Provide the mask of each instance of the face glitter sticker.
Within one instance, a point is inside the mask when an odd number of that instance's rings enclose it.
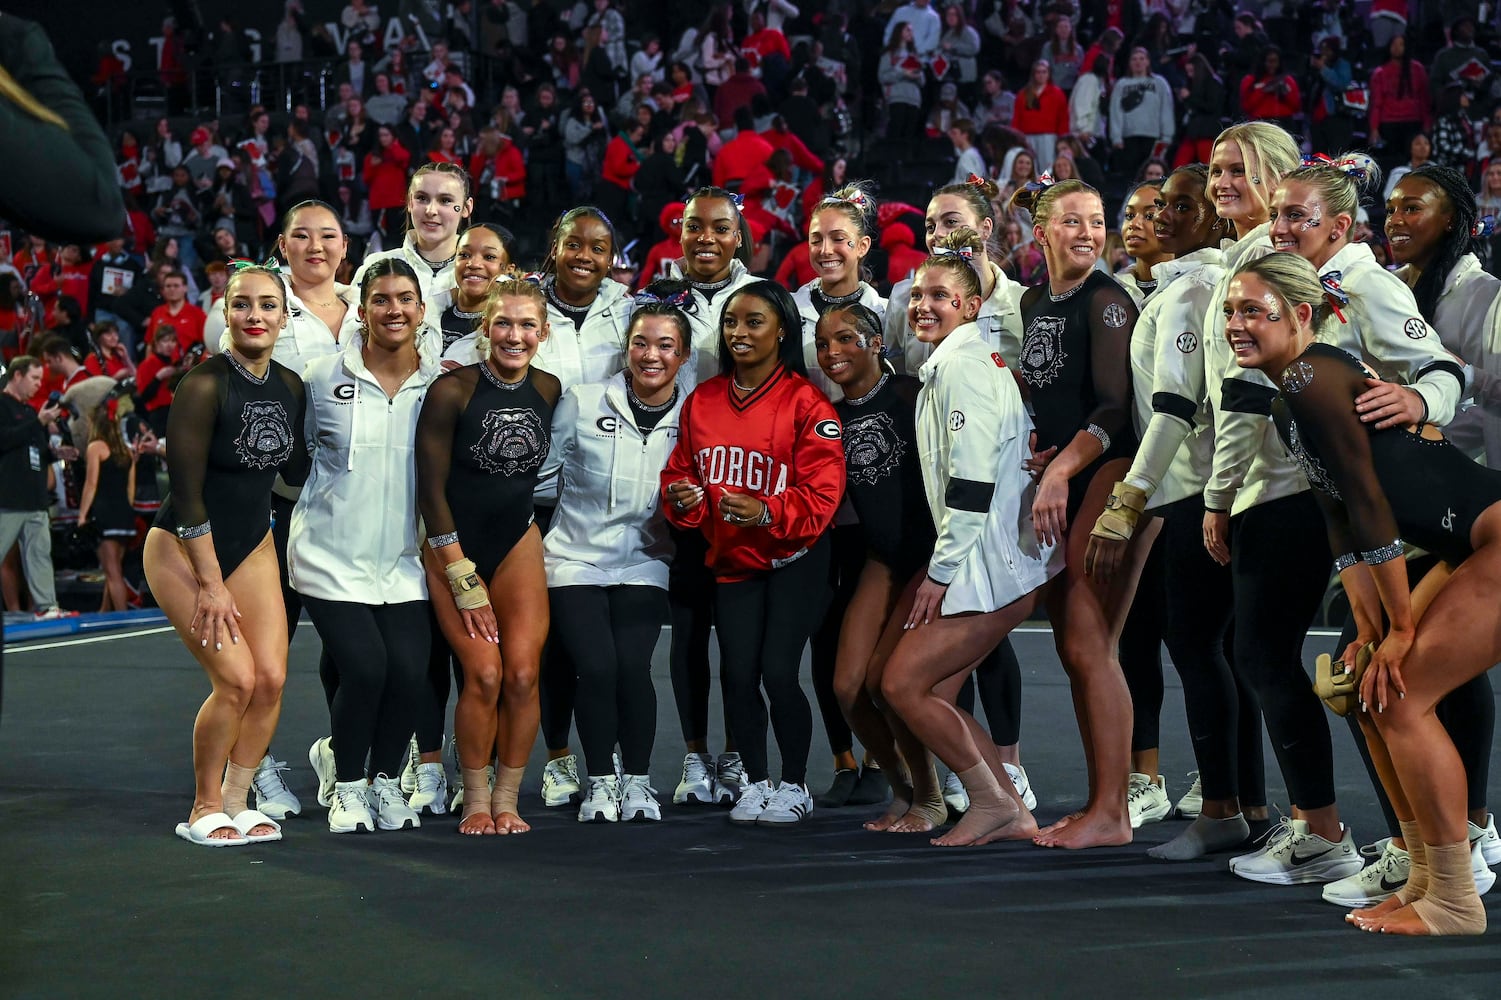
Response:
[[[1315,205],[1308,218],[1300,227],[1300,231],[1306,232],[1314,228],[1319,227],[1322,223],[1322,215],[1321,206]]]
[[[1184,332],[1177,336],[1175,343],[1178,349],[1181,353],[1188,354],[1192,353],[1198,348],[1198,343],[1196,335],[1191,332]]]
[[[1106,326],[1112,328],[1119,328],[1124,326],[1128,319],[1128,314],[1124,307],[1117,303],[1109,303],[1102,312],[1102,319]]]
[[[965,416],[962,411],[956,409],[950,413],[948,420],[948,426],[951,432],[956,432],[962,429],[965,424]]]
[[[1268,321],[1273,322],[1279,322],[1282,318],[1279,312],[1269,312],[1267,316]]]
[[[1403,327],[1403,332],[1408,338],[1416,340],[1421,339],[1427,336],[1428,326],[1422,319],[1414,317],[1407,320]]]

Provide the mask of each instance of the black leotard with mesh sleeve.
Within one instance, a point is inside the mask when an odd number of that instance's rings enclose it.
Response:
[[[1340,556],[1391,555],[1390,545],[1399,537],[1455,565],[1473,553],[1470,532],[1476,517],[1501,498],[1501,472],[1477,465],[1447,440],[1428,438],[1401,427],[1378,431],[1358,420],[1353,400],[1367,390],[1366,379],[1372,377],[1356,358],[1333,346],[1315,343],[1275,379],[1281,391],[1272,409],[1279,434],[1313,486],[1328,521],[1331,549]]]
[[[1071,294],[1055,303],[1046,285],[1027,290],[1021,302],[1025,335],[1018,365],[1026,385],[1036,427],[1038,449],[1065,448],[1079,432],[1094,426],[1109,437],[1109,445],[1100,456],[1071,479],[1068,517],[1071,522],[1096,471],[1105,462],[1134,455],[1137,442],[1131,419],[1132,381],[1128,345],[1139,311],[1124,288],[1110,276],[1096,270]]]
[[[272,485],[279,473],[289,485],[300,486],[306,477],[310,460],[302,436],[306,399],[300,377],[274,360],[263,379],[259,381],[224,355],[215,356],[193,368],[178,384],[167,422],[167,462],[172,490],[158,511],[154,524],[188,538],[210,532],[223,579],[227,580],[270,530]]]
[[[481,580],[489,582],[502,561],[527,530],[533,519],[533,491],[549,448],[552,412],[562,389],[555,376],[532,368],[520,383],[503,383],[484,362],[452,370],[431,385],[419,418],[416,437],[418,501],[429,539],[456,532],[463,555],[474,562]]]
[[[916,400],[921,384],[914,376],[890,375],[882,386],[858,405],[847,398],[833,404],[843,426],[847,495],[858,516],[869,553],[887,566],[902,584],[932,557],[936,534],[926,496],[918,454],[916,426]]]

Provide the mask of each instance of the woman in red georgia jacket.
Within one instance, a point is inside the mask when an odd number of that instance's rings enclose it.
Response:
[[[477,199],[482,206],[504,206],[508,211],[526,196],[527,168],[521,152],[509,135],[492,126],[487,126],[480,130],[478,147],[470,160],[469,169]]]
[[[662,475],[664,513],[676,527],[701,530],[708,543],[707,563],[716,580],[714,610],[720,645],[725,708],[745,767],[747,784],[729,818],[738,823],[791,824],[812,812],[805,779],[812,732],[812,713],[798,680],[802,649],[821,620],[829,598],[830,544],[826,534],[844,491],[845,470],[840,425],[830,402],[805,378],[800,315],[789,291],[772,281],[760,280],[740,287],[726,300],[721,318],[718,375],[699,385],[683,404],[678,443]],[[770,783],[766,741],[767,714],[759,691],[765,686],[782,762],[780,785]]]
[[[366,155],[363,167],[363,179],[368,192],[368,202],[373,220],[385,239],[385,246],[400,246],[402,239],[402,229],[405,219],[407,188],[407,172],[411,159],[410,153],[402,146],[389,126],[383,124],[378,128],[375,148]]]
[[[1270,45],[1263,53],[1260,70],[1241,78],[1240,97],[1242,116],[1247,120],[1267,120],[1286,127],[1292,118],[1301,113],[1302,107],[1300,90],[1296,79],[1283,69],[1280,49]]]

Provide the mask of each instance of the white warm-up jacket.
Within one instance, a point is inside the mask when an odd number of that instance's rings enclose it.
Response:
[[[1019,300],[1026,289],[1011,279],[992,262],[988,262],[994,283],[991,295],[983,301],[976,322],[991,350],[999,352],[1009,368],[1016,368],[1024,338],[1024,327]],[[932,345],[921,342],[908,327],[907,311],[913,279],[908,278],[894,285],[887,303],[884,344],[891,353],[893,362],[905,373],[915,374],[933,352]]]
[[[375,605],[427,600],[427,589],[421,561],[414,446],[417,420],[429,384],[440,372],[438,360],[430,351],[421,355],[420,366],[390,399],[363,363],[360,335],[350,338],[345,351],[311,360],[304,374],[307,398],[305,437],[312,454],[311,471],[291,518],[288,548],[288,577],[297,592],[320,599]]]
[[[916,428],[924,485],[937,536],[927,576],[948,587],[941,613],[992,612],[1030,593],[1062,569],[1062,549],[1037,542],[1031,511],[1036,488],[1023,466],[1033,425],[1024,408],[1016,382],[974,323],[959,326],[941,341],[918,371],[923,384],[917,399]]]
[[[554,411],[551,448],[540,472],[539,500],[555,494],[558,504],[543,546],[548,587],[642,585],[666,589],[673,546],[660,505],[660,476],[677,442],[679,413],[686,393],[679,388],[677,402],[647,434],[639,430],[627,400],[625,372],[604,381],[573,386],[564,392]]]

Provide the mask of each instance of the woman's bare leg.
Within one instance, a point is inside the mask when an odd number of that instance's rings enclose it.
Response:
[[[242,617],[239,621],[241,640],[214,651],[201,644],[191,632],[199,586],[183,546],[170,532],[154,528],[148,535],[143,560],[153,594],[187,649],[207,672],[213,689],[196,716],[194,728],[195,799],[189,822],[224,808],[222,785],[227,761],[253,769],[265,753],[279,717],[281,691],[285,680],[287,640],[277,566],[270,536],[224,581]],[[209,834],[214,839],[239,839],[238,832],[226,827]],[[252,834],[270,833],[270,827],[256,827]]]
[[[424,545],[423,558],[429,592],[440,629],[461,666],[465,680],[455,707],[455,739],[460,770],[481,773],[493,762],[501,682],[501,651],[496,645],[469,634],[451,597],[447,577],[435,554]],[[459,833],[474,835],[495,834],[495,824],[488,810],[489,792],[487,787],[479,797],[466,783],[464,813],[459,826]]]
[[[97,553],[105,579],[105,585],[101,610],[108,611],[122,611],[128,609],[128,598],[126,585],[123,573],[123,559],[124,545],[116,539],[104,539],[100,543]]]
[[[865,680],[867,696],[880,712],[892,737],[902,763],[903,785],[892,784],[893,797],[886,812],[879,818],[866,824],[864,828],[877,832],[925,832],[941,824],[947,813],[931,754],[880,693],[887,663],[905,633],[903,626],[910,611],[918,587],[926,573],[918,572],[902,588],[891,608],[868,666]]]
[[[505,740],[496,746],[501,769],[524,770],[540,726],[538,679],[542,650],[549,630],[549,605],[539,529],[533,525],[500,564],[491,585],[491,594],[501,598],[493,601],[499,630],[502,668],[501,680],[499,730]],[[493,815],[497,833],[523,833],[531,827],[520,818],[513,806]]]
[[[1103,509],[1113,483],[1129,468],[1125,459],[1108,463],[1096,472],[1074,523],[1070,525],[1066,543],[1066,569],[1050,584],[1049,605],[1059,656],[1068,675],[1086,759],[1088,795],[1085,808],[1040,832],[1036,840],[1039,845],[1074,849],[1131,843],[1132,833],[1125,801],[1130,761],[1131,699],[1117,657],[1118,642],[1139,578],[1161,522],[1159,518],[1141,525],[1130,543],[1124,564],[1110,583],[1103,586],[1083,572],[1090,527]]]

